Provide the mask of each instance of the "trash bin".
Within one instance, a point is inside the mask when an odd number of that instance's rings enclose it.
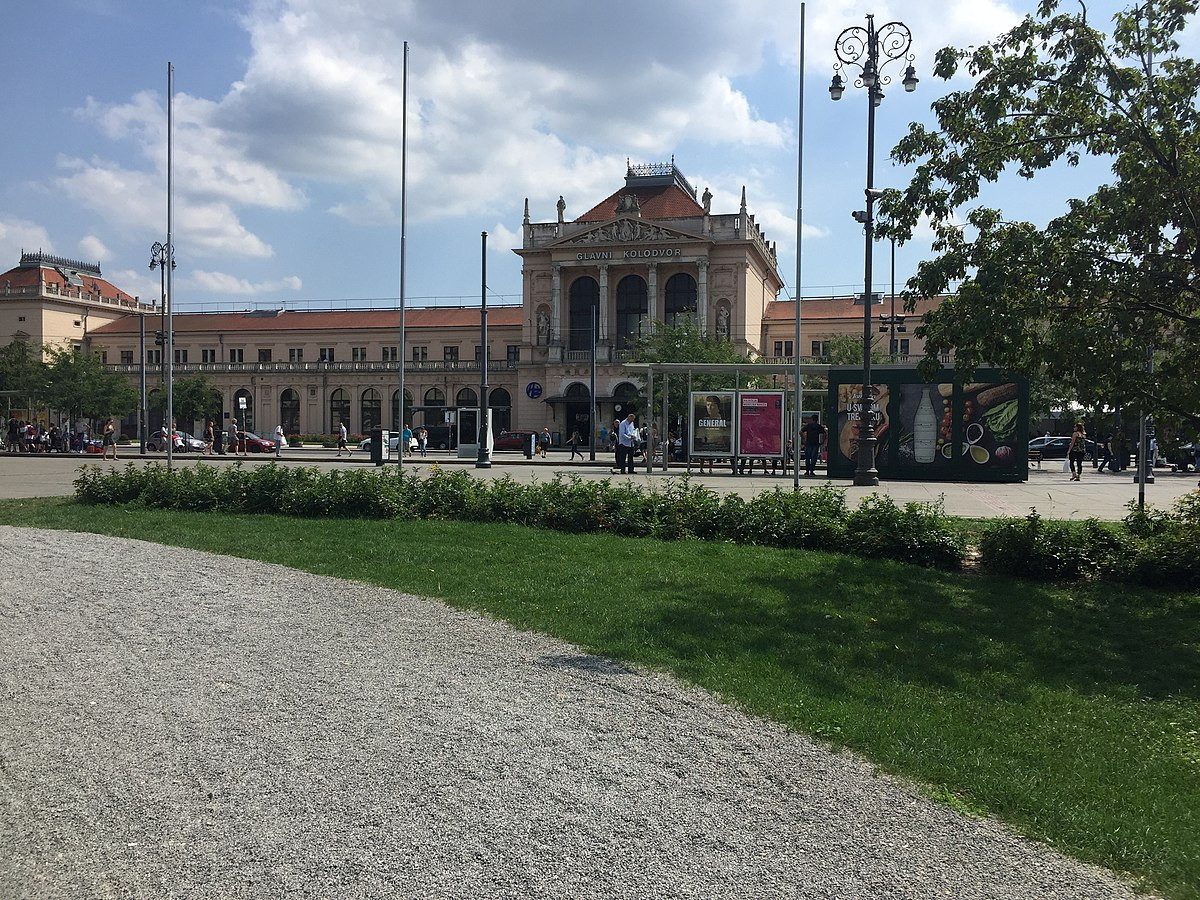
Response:
[[[372,463],[381,467],[389,455],[388,450],[390,435],[388,431],[380,426],[375,426],[370,429],[370,455]]]

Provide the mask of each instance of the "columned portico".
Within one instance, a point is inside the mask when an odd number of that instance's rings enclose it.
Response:
[[[657,308],[657,281],[658,267],[657,263],[651,263],[648,268],[648,276],[647,280],[648,288],[648,292],[647,296],[648,300],[647,315],[648,320],[652,328],[654,323],[658,321]]]
[[[608,282],[608,265],[600,265],[599,270],[599,341],[609,341],[608,316],[609,295]]]
[[[562,316],[561,265],[556,263],[552,268],[552,290],[550,340],[551,344],[562,343]]]

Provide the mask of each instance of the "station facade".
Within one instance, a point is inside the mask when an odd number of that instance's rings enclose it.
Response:
[[[575,429],[583,436],[635,409],[641,382],[626,366],[634,341],[659,325],[691,321],[702,333],[727,339],[744,355],[791,358],[795,304],[776,300],[782,287],[775,249],[749,212],[744,189],[737,212],[713,213],[708,189],[701,196],[673,163],[628,166],[623,186],[578,216],[568,218],[566,199],[559,197],[556,222],[532,222],[527,201],[521,231],[522,303],[488,308],[488,397],[495,431],[549,429],[565,441]],[[400,346],[399,310],[254,310],[238,313],[174,313],[174,377],[204,375],[217,393],[224,421],[235,415],[252,431],[269,432],[281,422],[288,433],[329,434],[344,420],[352,433],[365,433],[374,425],[444,425],[456,410],[480,406],[480,308],[427,307],[406,309],[404,347]],[[96,353],[109,367],[138,383],[144,366],[149,391],[162,390],[164,361],[153,335],[164,328],[158,307],[125,294],[102,278],[99,267],[38,254],[23,254],[20,266],[0,277],[0,339],[75,346]],[[861,333],[862,309],[852,298],[833,298],[825,311],[837,311],[819,335],[806,322],[821,303],[804,302],[805,332],[818,342],[835,333]],[[590,382],[594,347],[599,421],[593,421]],[[404,364],[404,396],[401,404],[400,365]]]

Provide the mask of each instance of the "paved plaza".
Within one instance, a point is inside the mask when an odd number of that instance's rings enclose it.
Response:
[[[967,517],[1023,516],[1034,508],[1045,518],[1118,520],[1126,514],[1126,505],[1139,497],[1132,470],[1114,476],[1086,467],[1081,483],[1070,482],[1059,461],[1046,461],[1041,468],[1032,468],[1028,482],[1012,484],[945,482],[884,481],[878,488],[856,488],[844,479],[831,482],[845,490],[851,505],[870,492],[883,492],[899,502],[943,500],[947,513]],[[484,478],[510,477],[525,482],[567,474],[589,479],[632,478],[635,483],[652,485],[687,474],[685,467],[672,467],[669,472],[623,476],[611,474],[612,457],[605,455],[594,462],[570,462],[568,452],[552,452],[546,459],[526,460],[520,452],[497,452],[491,469],[476,469],[473,460],[462,460],[445,452],[432,452],[425,458],[406,458],[405,467],[416,472],[428,472],[433,465],[463,470]],[[0,454],[0,498],[72,495],[72,481],[81,465],[165,464],[164,453],[142,456],[126,454],[114,464],[97,456]],[[776,488],[792,488],[792,474],[734,476],[727,471],[711,475],[693,471],[689,477],[720,493],[736,493],[745,497]],[[1180,496],[1200,486],[1200,476],[1159,469],[1154,483],[1145,485],[1146,503],[1166,509]],[[307,449],[285,451],[281,464],[314,466],[322,469],[371,466],[364,453],[356,450],[348,457],[338,458],[333,450]],[[234,457],[178,455],[174,464],[181,466],[195,465],[199,461],[215,465],[233,465]],[[264,465],[274,460],[274,456],[252,455],[236,458],[247,465]],[[824,483],[823,477],[810,479],[801,477],[801,487]]]

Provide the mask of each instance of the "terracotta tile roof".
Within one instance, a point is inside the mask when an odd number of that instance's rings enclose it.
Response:
[[[399,317],[397,310],[347,310],[343,311],[271,311],[232,313],[177,313],[173,316],[176,333],[225,333],[243,331],[311,331],[326,332],[343,330],[376,329],[398,329]],[[405,329],[479,327],[480,309],[469,308],[419,308],[406,310]],[[524,321],[522,308],[516,306],[488,307],[488,326],[520,327]],[[138,332],[139,325],[137,316],[130,316],[95,329],[93,334],[125,334]]]
[[[631,194],[636,196],[640,204],[642,218],[649,219],[685,218],[703,215],[703,207],[686,191],[677,185],[671,185],[640,187],[623,187],[582,215],[576,218],[574,222],[606,221],[615,217],[618,201],[623,196]]]
[[[118,288],[104,278],[82,273],[77,276],[79,283],[74,284],[57,268],[47,265],[39,266],[25,266],[14,268],[0,275],[0,297],[6,288],[36,288],[39,284],[39,271],[41,275],[41,282],[48,286],[51,294],[74,296],[76,291],[81,289],[85,297],[89,295],[94,296],[98,290],[102,298],[129,304],[134,304],[134,297]]]

